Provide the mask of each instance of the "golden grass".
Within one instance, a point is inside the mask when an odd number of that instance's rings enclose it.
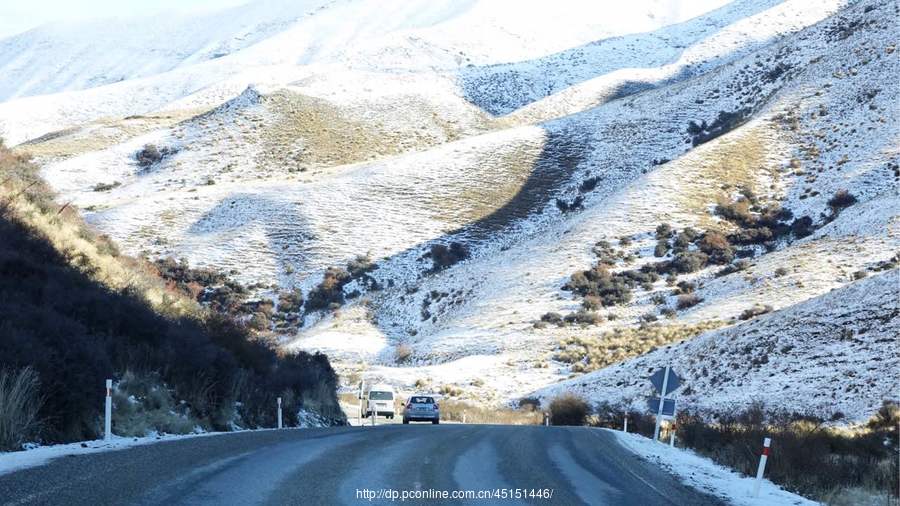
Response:
[[[769,127],[759,125],[743,129],[735,135],[718,138],[694,151],[681,163],[690,164],[690,168],[682,179],[678,192],[672,196],[681,207],[700,217],[700,226],[708,228],[714,226],[713,220],[707,210],[708,206],[721,200],[730,202],[734,193],[743,188],[747,188],[760,195],[768,194],[769,188],[760,188],[760,180],[766,178],[777,178],[779,172],[774,160],[775,150],[773,139],[776,134]]]
[[[543,420],[543,412],[526,409],[516,409],[468,403],[456,400],[444,399],[439,402],[442,420],[462,422],[465,417],[465,423],[474,424],[526,425],[540,425]]]
[[[559,361],[572,364],[572,371],[578,373],[590,372],[649,352],[656,348],[692,338],[704,332],[723,326],[724,322],[716,320],[709,320],[695,324],[675,325],[655,325],[617,328],[597,336],[592,335],[582,336],[570,336],[562,339],[559,344],[559,349],[553,358]]]
[[[152,268],[142,261],[120,255],[114,244],[108,239],[99,235],[83,222],[77,211],[70,206],[59,206],[52,201],[50,191],[43,186],[40,194],[25,192],[27,188],[39,188],[40,184],[33,186],[34,181],[41,182],[34,167],[30,165],[32,173],[28,174],[29,161],[21,162],[17,167],[9,162],[10,151],[0,144],[0,161],[7,160],[0,164],[0,205],[9,216],[19,219],[36,233],[46,238],[72,265],[98,282],[116,291],[130,289],[142,294],[156,311],[169,317],[197,315],[201,309],[195,301],[168,289]]]

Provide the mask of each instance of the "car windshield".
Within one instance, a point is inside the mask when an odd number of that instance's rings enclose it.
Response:
[[[410,402],[414,404],[434,404],[434,402],[433,398],[429,397],[412,397]]]
[[[371,391],[369,394],[369,399],[374,400],[392,400],[393,396],[392,392],[376,391]]]

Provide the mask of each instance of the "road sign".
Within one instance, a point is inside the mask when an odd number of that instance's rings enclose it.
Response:
[[[670,368],[664,368],[656,371],[650,378],[652,384],[657,391],[661,393],[664,397],[670,394],[679,388],[681,384],[681,378]],[[665,381],[665,374],[668,369],[668,381]],[[664,383],[666,388],[666,392],[663,392]]]
[[[666,416],[675,417],[675,412],[676,400],[668,398],[664,400],[662,412],[661,411],[662,416]],[[660,401],[659,397],[652,397],[647,399],[647,405],[651,413],[657,413],[659,409],[659,405]]]

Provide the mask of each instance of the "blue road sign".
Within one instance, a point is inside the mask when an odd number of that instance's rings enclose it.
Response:
[[[676,399],[665,399],[663,405],[662,416],[675,416]],[[660,400],[659,397],[652,397],[647,399],[647,404],[650,412],[654,414],[658,413]]]
[[[666,396],[678,389],[681,384],[681,378],[670,367],[668,381],[666,385],[666,392],[662,392],[665,373],[665,367],[656,371],[650,378],[652,384],[657,391],[661,393],[661,395]]]

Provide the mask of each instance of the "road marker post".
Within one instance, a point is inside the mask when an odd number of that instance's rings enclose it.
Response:
[[[277,426],[278,430],[283,428],[282,409],[282,397],[278,397],[277,400]]]
[[[670,441],[669,443],[671,447],[674,447],[675,443],[675,437],[676,427],[674,423],[674,422],[669,426],[670,436]]]
[[[363,395],[364,389],[364,381],[360,381],[359,385],[358,400],[359,404],[358,415],[358,426],[362,426]]]
[[[754,485],[753,496],[758,497],[761,483],[770,449],[771,439],[767,437],[764,440],[762,453],[758,467],[755,484]]]
[[[659,436],[662,418],[663,408],[666,395],[668,392],[667,390],[669,378],[670,367],[668,364],[665,368],[660,398],[655,424],[654,437],[655,442],[659,440]]]
[[[627,413],[624,418],[624,425],[623,432],[627,433],[628,431],[628,418]]]
[[[112,379],[106,379],[105,413],[104,418],[104,440],[109,442],[112,438],[111,425],[112,401],[111,394],[112,383]]]
[[[466,414],[465,410],[462,414],[462,423],[465,424],[466,424]]]

